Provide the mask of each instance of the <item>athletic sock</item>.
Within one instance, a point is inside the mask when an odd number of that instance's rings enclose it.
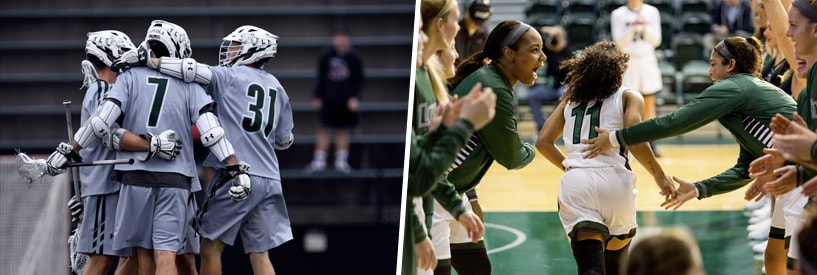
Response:
[[[626,263],[628,255],[628,249],[630,245],[629,243],[622,248],[618,250],[605,250],[604,254],[605,268],[607,275],[615,275],[619,274],[620,268],[622,264]]]
[[[437,266],[435,270],[434,271],[434,275],[451,275],[451,259],[438,259]]]
[[[578,267],[578,274],[585,275],[590,275],[605,274],[604,253],[603,241],[591,239],[576,241],[571,241],[571,246],[574,257]]]
[[[451,264],[457,272],[458,274],[467,275],[487,275],[491,274],[491,264],[487,254],[487,250],[484,246],[480,248],[467,248],[451,249]]]

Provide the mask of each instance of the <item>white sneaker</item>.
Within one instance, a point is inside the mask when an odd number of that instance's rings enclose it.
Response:
[[[768,240],[769,238],[769,229],[771,229],[767,226],[761,229],[750,231],[749,232],[746,237],[747,237],[751,240]]]
[[[750,201],[745,203],[744,206],[744,210],[750,211],[758,209],[768,205],[770,205],[770,200],[768,196],[764,196],[761,200],[757,201]]]
[[[768,240],[765,240],[765,241],[758,243],[752,246],[752,250],[756,253],[764,253],[766,249],[767,243],[768,245]]]
[[[755,224],[761,222],[765,220],[771,219],[771,215],[770,211],[764,211],[765,214],[760,214],[749,218],[749,223],[751,224]]]
[[[345,162],[335,162],[335,169],[340,172],[345,173],[349,173],[351,169],[351,167]]]
[[[312,173],[317,172],[321,172],[326,170],[326,163],[324,162],[312,161],[308,166],[307,164],[306,170],[307,172]]]
[[[747,226],[747,231],[756,231],[761,229],[765,229],[767,230],[770,228],[771,224],[771,219],[767,219],[769,220],[764,220],[757,223],[751,224]]]

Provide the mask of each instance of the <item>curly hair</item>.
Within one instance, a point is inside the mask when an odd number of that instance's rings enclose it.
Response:
[[[587,102],[595,100],[602,100],[614,94],[622,84],[622,75],[626,71],[629,58],[628,54],[621,52],[614,42],[610,41],[601,41],[587,47],[574,57],[563,62],[560,68],[568,72],[564,81],[565,87],[565,92],[562,98],[562,102]]]
[[[735,59],[735,71],[732,73],[747,73],[760,78],[763,59],[762,57],[764,50],[760,41],[754,37],[749,37],[733,36],[723,40],[723,44],[731,55],[731,57],[725,56],[720,52],[716,50],[714,52],[719,54],[722,57],[724,57],[722,64],[727,65],[730,59]]]

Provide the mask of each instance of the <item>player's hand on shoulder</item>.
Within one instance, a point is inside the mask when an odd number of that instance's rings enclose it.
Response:
[[[233,201],[237,202],[242,201],[249,197],[251,193],[251,184],[249,176],[250,165],[244,162],[240,162],[237,164],[227,165],[227,171],[237,171],[232,181],[232,185],[229,190],[230,195]]]
[[[111,66],[111,70],[116,72],[120,72],[127,69],[131,67],[142,66],[148,66],[152,68],[156,67],[150,62],[151,55],[150,48],[144,40],[138,47],[122,54]]]

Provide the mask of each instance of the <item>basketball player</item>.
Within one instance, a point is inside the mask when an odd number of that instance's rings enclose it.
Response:
[[[740,188],[751,181],[748,171],[750,162],[763,155],[763,149],[770,147],[772,139],[771,131],[767,126],[776,113],[789,114],[794,113],[795,103],[793,99],[771,84],[759,78],[761,62],[762,47],[756,38],[730,37],[715,46],[711,53],[710,59],[711,67],[709,73],[714,83],[697,97],[675,111],[620,130],[610,131],[598,128],[599,136],[582,142],[592,144],[582,151],[588,153],[584,158],[591,158],[614,147],[631,145],[653,140],[682,134],[698,128],[716,119],[731,132],[740,146],[740,155],[734,167],[730,168],[718,175],[692,184],[674,176],[675,181],[681,184],[678,190],[678,196],[663,203],[664,207],[677,209],[685,202],[694,198],[701,199],[724,193]]]
[[[263,70],[263,65],[276,55],[278,36],[258,27],[246,25],[238,28],[224,38],[219,55],[219,66],[208,66],[191,59],[167,58],[144,60],[137,60],[132,56],[126,57],[123,63],[153,67],[165,74],[206,85],[206,90],[219,104],[219,114],[224,120],[225,136],[231,139],[244,141],[233,146],[240,156],[248,156],[243,162],[254,168],[249,173],[255,188],[254,194],[243,201],[235,203],[224,189],[232,188],[224,180],[230,178],[230,167],[226,167],[210,154],[203,165],[218,170],[208,187],[209,195],[198,215],[199,231],[202,237],[201,253],[202,259],[202,274],[217,274],[221,272],[221,254],[226,245],[232,245],[240,231],[246,252],[249,256],[255,274],[275,274],[267,251],[293,239],[288,215],[283,195],[278,160],[274,150],[284,150],[290,147],[294,139],[292,113],[288,96],[277,78]]]
[[[628,149],[610,150],[592,159],[584,159],[581,150],[587,146],[580,141],[596,135],[595,128],[618,129],[640,122],[643,113],[644,103],[640,92],[622,86],[622,75],[627,67],[628,55],[620,51],[613,42],[605,41],[588,46],[582,54],[563,63],[568,72],[565,84],[567,88],[562,101],[545,123],[536,141],[536,149],[555,166],[566,171],[559,186],[559,215],[565,231],[570,238],[572,251],[578,267],[579,274],[617,274],[621,264],[626,260],[629,245],[636,232],[635,185],[635,174],[630,170]],[[643,143],[632,147],[632,153],[653,177],[662,194],[668,197],[675,191],[673,184],[656,160],[650,147]],[[557,147],[555,142],[562,135],[567,153],[566,157]]]
[[[528,86],[533,85],[536,78],[536,70],[543,66],[546,57],[542,51],[543,44],[540,33],[528,25],[515,20],[506,20],[496,26],[489,35],[482,50],[469,57],[459,65],[456,75],[450,82],[455,87],[451,94],[463,96],[477,83],[482,83],[483,87],[492,88],[497,97],[495,118],[486,126],[471,136],[468,146],[460,152],[461,155],[452,167],[447,179],[454,184],[458,192],[463,193],[475,188],[494,161],[508,169],[520,169],[529,164],[535,156],[534,147],[522,141],[517,131],[517,123],[514,113],[513,87],[519,82]],[[432,228],[432,237],[450,241],[450,246],[434,247],[440,249],[450,249],[451,264],[459,274],[491,274],[491,265],[483,240],[473,245],[459,224],[450,222],[452,217],[435,218],[435,224],[446,225],[439,232]],[[485,65],[485,59],[491,60],[491,64]]]

